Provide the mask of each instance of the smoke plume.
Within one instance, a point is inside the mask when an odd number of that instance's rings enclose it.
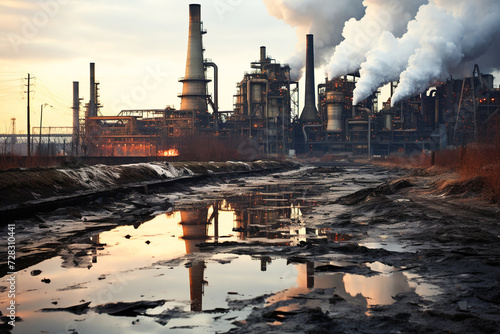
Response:
[[[353,103],[357,104],[366,98],[383,85],[392,81],[400,81],[392,98],[393,104],[403,99],[423,92],[434,84],[452,75],[461,77],[465,74],[470,75],[473,63],[478,62],[482,70],[491,71],[500,69],[497,46],[500,41],[500,0],[341,0],[263,0],[270,14],[296,28],[299,41],[295,52],[288,61],[293,71],[293,79],[298,80],[301,76],[305,58],[304,42],[306,34],[311,33],[315,35],[315,44],[316,66],[328,65],[327,70],[329,77],[337,77],[359,70],[361,76],[356,86]]]
[[[333,52],[335,46],[341,42],[342,38],[342,28],[345,22],[351,18],[360,19],[364,14],[364,8],[361,0],[263,0],[269,13],[278,19],[282,20],[289,25],[296,28],[296,31],[298,40],[296,49],[294,53],[287,61],[292,69],[292,80],[299,80],[302,76],[305,63],[305,39],[307,34],[314,34],[315,54],[315,63],[316,67],[323,66],[328,62]]]
[[[367,52],[366,61],[362,63],[360,71],[361,77],[354,92],[354,104],[358,103],[384,84],[393,81],[400,80],[399,84],[395,91],[391,101],[393,105],[405,98],[423,92],[436,82],[444,79],[463,68],[464,63],[472,61],[487,54],[493,39],[499,35],[500,22],[497,18],[500,13],[500,3],[495,0],[480,0],[472,2],[468,0],[430,0],[429,3],[421,6],[414,20],[410,21],[406,32],[401,38],[397,38],[390,32],[386,31],[381,35],[374,48]]]
[[[353,18],[346,22],[342,32],[344,39],[336,48],[327,69],[329,77],[337,77],[356,72],[360,66],[366,59],[366,55],[369,50],[375,47],[381,35],[386,31],[391,32],[394,36],[399,37],[405,32],[408,22],[414,18],[418,9],[422,4],[427,3],[427,0],[366,0],[362,3],[366,8],[366,12],[363,18],[357,20]]]

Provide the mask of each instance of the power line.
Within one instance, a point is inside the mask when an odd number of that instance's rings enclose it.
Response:
[[[51,87],[49,83],[41,79],[39,79],[39,82],[43,85],[48,88],[50,88],[51,91],[54,91],[60,95],[71,100],[72,98],[71,96],[64,92],[56,88]]]

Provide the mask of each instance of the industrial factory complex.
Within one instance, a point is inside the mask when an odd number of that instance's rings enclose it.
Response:
[[[200,5],[190,4],[189,9],[189,38],[185,76],[181,78],[182,88],[180,109],[121,110],[116,116],[103,116],[100,112],[98,85],[95,79],[95,63],[90,63],[90,100],[81,108],[78,82],[73,82],[73,123],[71,155],[100,157],[119,156],[182,156],[182,149],[190,149],[181,143],[194,136],[212,137],[222,141],[237,138],[251,143],[261,156],[380,155],[384,156],[396,152],[432,151],[470,143],[498,132],[500,99],[500,90],[494,87],[492,74],[481,74],[479,66],[474,66],[472,76],[464,79],[447,78],[424,93],[410,98],[391,107],[390,100],[379,104],[379,92],[353,107],[353,92],[360,73],[334,78],[326,78],[316,86],[314,74],[314,35],[307,35],[305,93],[299,92],[299,83],[290,79],[291,68],[269,57],[264,46],[260,48],[260,58],[250,63],[250,69],[236,85],[233,110],[219,110],[218,97],[218,66],[205,58],[202,37],[206,32],[203,28]],[[210,67],[214,71],[213,82],[205,75]],[[304,107],[299,111],[299,96],[304,99]],[[394,81],[391,85],[391,95],[398,83]]]

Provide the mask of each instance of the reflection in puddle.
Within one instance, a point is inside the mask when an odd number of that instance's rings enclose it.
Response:
[[[395,268],[378,262],[364,264],[377,274],[369,276],[339,272],[324,274],[314,274],[317,267],[328,265],[324,263],[309,263],[295,265],[297,273],[296,286],[280,292],[267,299],[267,305],[291,299],[295,299],[299,296],[307,293],[313,289],[334,289],[334,293],[331,297],[335,295],[352,304],[357,304],[367,309],[366,315],[371,316],[370,308],[375,306],[390,305],[396,302],[395,296],[402,293],[414,292],[425,299],[434,296],[440,292],[436,287],[426,283],[420,284],[415,282],[420,276],[399,271]],[[293,303],[275,309],[280,312],[293,312],[300,308],[315,308],[321,306],[321,301],[317,299],[309,299],[305,304]],[[273,323],[273,325],[280,325],[279,321]]]
[[[266,186],[254,193],[177,208],[174,212],[163,214],[138,226],[123,226],[95,235],[80,243],[72,244],[60,252],[60,256],[42,262],[18,273],[18,315],[25,320],[17,323],[13,333],[22,333],[46,331],[52,333],[68,333],[70,329],[85,333],[125,333],[136,332],[161,333],[170,328],[187,326],[184,332],[195,333],[230,330],[232,321],[243,320],[251,313],[251,307],[227,310],[229,301],[245,301],[259,296],[276,293],[266,301],[270,304],[317,289],[335,288],[335,293],[347,300],[363,304],[367,306],[391,304],[396,294],[416,290],[416,284],[409,280],[409,276],[379,263],[366,264],[379,274],[370,277],[340,272],[315,274],[315,268],[326,263],[307,263],[288,266],[287,260],[268,256],[242,256],[231,254],[209,254],[200,252],[198,244],[231,241],[246,241],[257,240],[275,244],[295,245],[310,238],[324,238],[334,242],[348,241],[352,236],[337,233],[330,229],[308,229],[301,224],[301,217],[309,213],[316,203],[305,200],[297,200],[297,194]],[[92,310],[80,315],[64,312],[39,312],[42,308],[67,307],[91,301],[91,307],[110,303],[165,300],[165,305],[149,310],[143,315],[137,317],[140,321],[97,313]],[[206,312],[218,308],[226,309],[224,314]],[[8,302],[2,295],[0,306],[4,310]],[[42,270],[39,276],[30,276],[31,270]],[[50,278],[50,284],[42,282],[42,278]]]

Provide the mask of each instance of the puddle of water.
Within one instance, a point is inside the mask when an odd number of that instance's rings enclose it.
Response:
[[[244,301],[267,294],[275,293],[266,303],[275,303],[314,289],[335,288],[336,293],[348,301],[361,303],[368,308],[376,304],[392,303],[395,294],[420,288],[411,281],[417,278],[394,272],[394,268],[375,263],[368,266],[381,274],[369,277],[339,272],[315,274],[314,268],[325,263],[311,263],[287,265],[287,260],[265,256],[255,257],[230,254],[207,254],[199,252],[199,243],[254,240],[295,245],[310,238],[326,238],[331,241],[340,242],[350,240],[350,235],[336,233],[330,229],[306,229],[300,221],[317,203],[299,198],[305,194],[286,190],[289,184],[255,187],[252,193],[227,197],[223,200],[215,200],[177,206],[174,212],[161,215],[138,226],[122,226],[95,236],[78,244],[71,244],[57,256],[18,272],[16,300],[18,304],[18,316],[24,320],[17,323],[13,333],[27,333],[45,331],[52,333],[70,333],[72,328],[81,333],[161,333],[166,332],[201,333],[230,330],[232,321],[245,319],[253,306],[242,307],[222,313],[203,313],[218,308],[228,308],[228,301]],[[90,307],[109,303],[147,301],[166,300],[165,304],[147,311],[147,316],[129,317],[114,317],[89,310],[86,314],[78,315],[66,312],[39,312],[44,308],[67,307],[91,301]],[[164,323],[157,324],[158,314],[169,311],[172,315],[161,317]],[[0,299],[0,309],[4,309],[9,301],[3,295]],[[35,276],[29,274],[33,270],[41,270],[42,274]],[[49,284],[42,282],[45,277],[51,280]]]
[[[39,312],[45,308],[63,308],[91,301],[90,308],[108,303],[146,301],[166,299],[165,305],[148,311],[148,314],[156,314],[176,308],[190,315],[170,320],[168,327],[193,325],[193,319],[202,324],[199,333],[209,328],[220,330],[230,330],[230,321],[223,322],[230,316],[243,319],[250,311],[214,315],[201,313],[203,311],[227,307],[227,296],[232,300],[247,299],[275,292],[294,285],[296,276],[295,268],[282,259],[227,255],[207,255],[200,253],[197,244],[204,242],[242,241],[251,239],[268,240],[279,239],[287,243],[300,242],[304,235],[291,236],[290,225],[299,225],[302,212],[314,204],[303,200],[295,200],[292,193],[277,192],[275,186],[264,186],[255,193],[242,196],[233,196],[226,199],[177,208],[175,212],[160,215],[153,219],[138,226],[122,226],[94,236],[77,244],[72,244],[60,252],[60,256],[44,261],[19,272],[17,277],[18,289],[16,300],[19,304],[17,315],[23,319],[15,326],[14,333],[39,332],[44,330],[51,333],[67,333],[70,328],[82,332],[104,332],[108,333],[139,332],[155,333],[161,331],[160,325],[155,324],[155,318],[140,316],[141,321],[132,324],[132,319],[98,314],[91,310],[81,316],[66,312]],[[2,295],[0,308],[6,307],[8,302]],[[29,274],[33,270],[40,270],[42,274],[35,276]],[[185,328],[189,332],[197,332],[196,328]],[[320,232],[307,231],[314,236]],[[46,278],[50,279],[50,283],[41,282]]]
[[[427,283],[419,283],[419,275],[400,271],[396,268],[379,262],[367,263],[363,265],[369,268],[378,274],[370,276],[366,276],[341,272],[314,274],[316,267],[327,264],[339,266],[338,262],[320,263],[295,264],[297,274],[297,286],[280,292],[267,299],[268,305],[293,298],[306,293],[312,289],[329,289],[334,288],[334,293],[350,303],[354,303],[366,307],[366,315],[371,316],[371,307],[383,305],[390,305],[396,302],[395,296],[402,293],[414,292],[425,299],[431,299],[441,292],[437,287]],[[315,308],[320,306],[320,301],[312,299],[303,304],[295,303],[276,309],[282,312],[293,312],[300,308]],[[279,325],[280,321],[275,321],[272,325]]]

